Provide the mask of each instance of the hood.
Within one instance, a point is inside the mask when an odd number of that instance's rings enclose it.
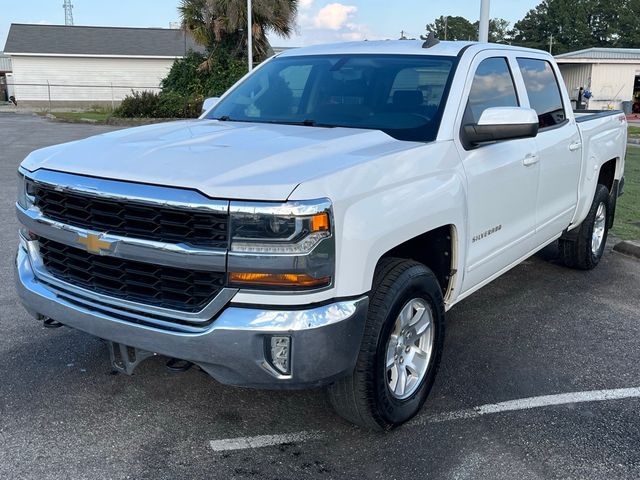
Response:
[[[380,131],[343,128],[318,128],[314,127],[226,122],[214,120],[195,120],[165,123],[116,131],[78,141],[46,148],[32,153],[21,165],[31,171],[42,168],[81,175],[167,186],[195,189],[212,198],[284,201],[300,183],[370,160],[378,156],[415,147],[420,144],[398,141]]]

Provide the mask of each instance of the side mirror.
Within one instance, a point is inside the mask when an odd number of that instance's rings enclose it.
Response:
[[[524,138],[532,138],[537,136],[539,125],[538,115],[535,110],[523,107],[494,107],[484,110],[477,124],[468,124],[463,126],[462,131],[462,138],[466,146],[473,147],[477,146],[483,143]]]
[[[202,113],[204,113],[208,111],[212,108],[219,102],[220,98],[221,97],[209,97],[204,100],[202,108]]]

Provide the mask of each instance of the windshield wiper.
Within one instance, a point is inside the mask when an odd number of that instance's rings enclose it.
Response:
[[[335,128],[337,125],[325,124],[316,122],[315,120],[309,119],[302,121],[290,121],[250,119],[232,119],[229,115],[224,115],[220,117],[214,117],[210,120],[216,120],[224,122],[239,122],[252,123],[275,124],[289,125],[300,126],[315,127],[326,128]]]
[[[265,122],[268,123],[272,123],[288,125],[295,125],[311,127],[330,128],[335,128],[335,125],[319,123],[316,121],[311,119],[307,119],[303,121],[283,121]]]

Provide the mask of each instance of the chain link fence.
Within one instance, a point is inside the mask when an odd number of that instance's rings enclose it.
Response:
[[[13,82],[12,79],[7,79],[6,89],[8,99],[12,97],[18,105],[22,104],[34,107],[45,108],[50,111],[57,107],[90,107],[96,105],[115,109],[126,95],[130,95],[134,92],[147,91],[160,92],[162,88],[158,85],[124,85],[113,83],[99,85],[93,84],[67,84],[47,82],[43,83],[21,83]]]

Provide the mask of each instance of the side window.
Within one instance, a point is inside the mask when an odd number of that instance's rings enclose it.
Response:
[[[531,108],[535,109],[538,115],[540,128],[544,128],[554,126],[563,123],[566,119],[566,115],[563,104],[557,79],[550,63],[544,60],[522,58],[518,58],[518,64],[523,77]]]
[[[464,116],[464,124],[477,123],[483,111],[488,108],[495,107],[517,107],[519,104],[514,83],[506,58],[500,57],[484,59],[479,65],[475,73]]]

